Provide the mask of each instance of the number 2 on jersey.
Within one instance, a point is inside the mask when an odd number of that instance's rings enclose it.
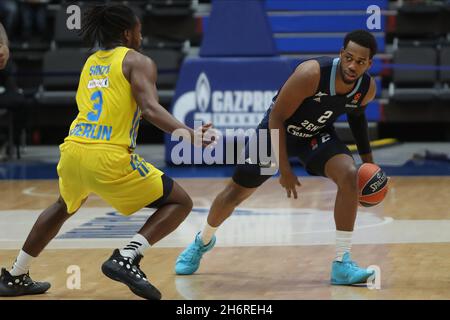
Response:
[[[331,111],[327,111],[317,120],[318,122],[323,124],[324,123],[332,116],[333,112]]]
[[[102,111],[103,101],[102,92],[99,90],[94,92],[91,96],[91,101],[93,101],[94,111],[89,112],[87,116],[87,120],[95,122],[96,120],[97,122],[100,117]]]

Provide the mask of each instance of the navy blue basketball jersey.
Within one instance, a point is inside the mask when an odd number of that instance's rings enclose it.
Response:
[[[323,57],[311,59],[318,61],[320,68],[320,82],[317,90],[315,94],[305,99],[290,118],[285,121],[285,125],[287,133],[298,138],[310,138],[330,128],[339,116],[345,113],[359,112],[362,107],[361,103],[369,89],[371,76],[365,72],[356,82],[352,91],[344,95],[340,95],[336,94],[335,87],[336,76],[339,68],[339,58]],[[274,104],[273,102],[271,106],[267,111],[265,116],[262,122],[268,125],[269,115]],[[275,103],[278,94],[272,99]]]

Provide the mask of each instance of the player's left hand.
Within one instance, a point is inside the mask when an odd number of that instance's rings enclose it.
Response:
[[[287,193],[287,197],[291,199],[291,193],[296,200],[298,197],[296,187],[301,185],[297,177],[292,170],[289,170],[288,172],[280,174],[279,182],[283,188],[285,188]]]

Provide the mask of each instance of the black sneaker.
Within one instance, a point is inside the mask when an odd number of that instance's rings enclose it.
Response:
[[[123,257],[118,249],[115,249],[111,257],[102,264],[102,272],[108,277],[113,280],[121,282],[127,285],[133,293],[143,298],[150,300],[161,300],[161,292],[151,284],[144,273],[140,268],[139,263],[143,256],[139,255],[133,260],[127,257]]]
[[[36,282],[31,279],[28,273],[17,276],[13,276],[4,268],[2,268],[0,278],[0,296],[6,297],[7,296],[18,296],[27,295],[42,294],[46,292],[50,287],[50,283],[46,282]]]

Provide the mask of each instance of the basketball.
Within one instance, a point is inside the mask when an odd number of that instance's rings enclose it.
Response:
[[[363,163],[359,168],[357,177],[359,201],[360,204],[365,207],[370,207],[379,204],[385,197],[387,193],[388,189],[388,181],[386,173],[378,166],[374,164],[370,163]]]

